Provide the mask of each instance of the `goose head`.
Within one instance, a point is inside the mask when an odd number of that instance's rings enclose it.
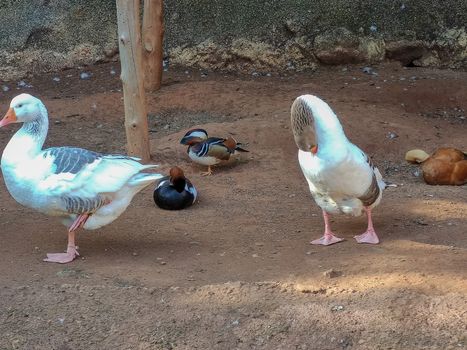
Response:
[[[293,102],[291,109],[291,119],[292,129],[295,141],[299,149],[306,152],[317,153],[317,143],[315,139],[314,118],[312,110],[308,104],[310,99],[313,101],[314,96],[308,95],[297,97],[297,99]]]
[[[6,126],[6,125],[14,123],[22,123],[31,122],[40,119],[42,116],[43,103],[37,98],[28,94],[20,94],[11,100],[10,107],[4,117],[0,122],[0,127]]]
[[[297,146],[303,151],[315,153],[322,147],[335,148],[338,144],[345,148],[349,142],[337,117],[333,111],[327,103],[318,97],[313,95],[302,95],[297,98],[292,105],[291,110],[291,119],[292,129]]]

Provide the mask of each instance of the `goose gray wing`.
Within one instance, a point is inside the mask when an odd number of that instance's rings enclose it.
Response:
[[[44,151],[42,155],[46,160],[50,158],[53,166],[52,173],[55,174],[65,173],[76,174],[86,166],[102,159],[103,155],[99,153],[79,148],[69,147],[53,147],[55,148],[50,148]]]
[[[37,184],[37,189],[47,195],[58,196],[64,198],[75,197],[91,199],[96,203],[100,202],[101,198],[96,198],[98,194],[116,192],[133,176],[142,170],[154,166],[140,164],[137,158],[130,157],[122,155],[108,155],[79,148],[69,147],[55,147],[44,150],[39,156],[41,166],[46,168],[47,170]],[[78,204],[70,202],[67,206],[72,207]],[[84,207],[80,203],[79,207]]]
[[[384,190],[385,185],[381,175],[378,169],[374,164],[371,159],[366,153],[360,150],[362,158],[367,165],[370,170],[371,170],[372,178],[370,185],[364,194],[358,197],[362,202],[364,206],[369,206],[376,202],[380,195],[383,188]]]

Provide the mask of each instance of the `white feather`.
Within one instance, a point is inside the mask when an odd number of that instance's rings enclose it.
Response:
[[[145,170],[157,165],[144,165],[139,163],[137,158],[110,155],[98,156],[95,161],[86,164],[75,173],[69,172],[55,173],[54,156],[41,150],[47,134],[48,124],[47,111],[41,101],[27,94],[23,94],[13,99],[11,106],[17,115],[18,121],[39,122],[34,128],[24,125],[12,138],[6,147],[2,155],[1,167],[6,185],[12,196],[22,205],[33,208],[50,215],[62,216],[67,225],[76,218],[76,213],[68,213],[64,198],[71,197],[84,199],[105,198],[109,203],[100,208],[91,215],[84,227],[91,229],[99,227],[113,221],[126,209],[134,195],[149,184],[163,176],[155,173],[141,173]]]

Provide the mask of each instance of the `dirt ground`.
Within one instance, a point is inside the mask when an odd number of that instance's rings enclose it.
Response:
[[[45,253],[65,250],[67,230],[58,221],[22,207],[11,198],[1,180],[0,189],[0,349],[320,349],[467,349],[467,187],[427,186],[417,175],[418,167],[404,163],[404,153],[418,147],[430,152],[441,146],[467,147],[467,73],[410,68],[388,64],[376,67],[377,75],[366,74],[357,66],[322,69],[315,73],[263,76],[237,76],[194,71],[166,71],[162,90],[149,96],[152,161],[161,164],[162,172],[175,163],[184,169],[201,194],[198,203],[186,211],[168,212],[154,207],[151,187],[138,194],[127,211],[116,222],[96,231],[82,231],[77,237],[82,257],[68,265],[42,263]],[[374,223],[382,243],[376,246],[358,245],[352,237],[366,230],[366,218],[332,217],[333,230],[346,241],[329,247],[310,246],[309,242],[323,233],[322,213],[312,200],[297,162],[297,150],[290,131],[289,110],[294,97],[309,92],[325,98],[338,114],[350,139],[370,155],[387,181],[399,185],[385,190],[380,206],[374,210]],[[69,70],[25,80],[33,86],[17,88],[15,82],[0,98],[1,111],[6,111],[11,98],[23,90],[42,98],[49,110],[51,124],[47,145],[73,145],[104,152],[125,153],[122,92],[116,63],[82,69],[93,74],[89,80],[79,79],[80,70]],[[229,164],[214,169],[213,177],[199,176],[206,169],[191,164],[179,140],[187,129],[200,125],[213,136],[233,135],[252,152]],[[0,129],[0,149],[4,148],[16,127]],[[333,269],[335,277],[324,272]]]

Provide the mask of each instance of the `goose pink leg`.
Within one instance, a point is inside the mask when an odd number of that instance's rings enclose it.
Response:
[[[323,210],[323,216],[325,224],[325,230],[324,235],[320,239],[314,240],[310,244],[317,245],[329,245],[337,243],[343,241],[343,239],[335,236],[332,232],[330,228],[329,218],[329,214]]]
[[[61,263],[61,264],[68,263],[74,260],[79,254],[77,250],[78,248],[75,244],[75,231],[69,231],[68,236],[68,243],[67,252],[65,253],[48,253],[46,258],[42,261],[48,262]]]
[[[354,237],[357,241],[359,243],[377,244],[379,243],[379,239],[373,227],[371,212],[371,208],[365,208],[367,215],[368,221],[368,225],[367,229],[363,234],[355,236]]]
[[[68,233],[68,244],[66,253],[48,253],[46,258],[42,261],[48,262],[61,263],[61,264],[68,263],[72,261],[79,256],[78,248],[75,244],[75,231],[84,225],[89,216],[88,214],[79,215],[70,227]]]

